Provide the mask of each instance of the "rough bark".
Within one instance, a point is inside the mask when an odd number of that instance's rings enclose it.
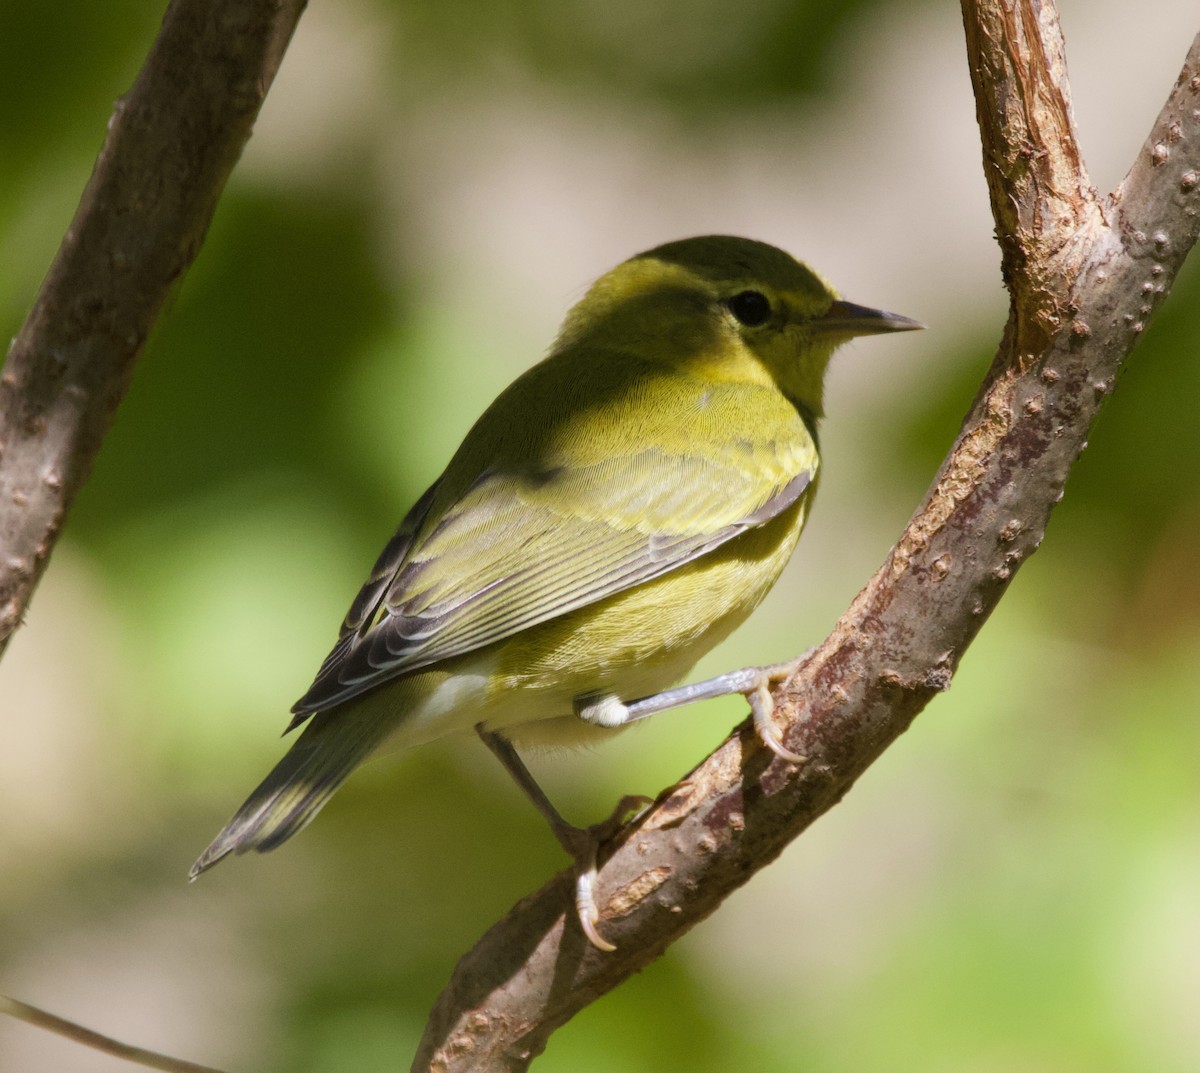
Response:
[[[9,350],[0,380],[0,655],[20,623],[74,498],[87,475],[163,302],[198,253],[223,186],[245,143],[306,0],[172,0],[147,60],[130,91],[116,103],[106,139],[75,215],[29,315]]]
[[[804,668],[776,694],[788,747],[809,759],[800,766],[775,759],[745,726],[613,840],[596,884],[604,934],[619,946],[615,953],[601,953],[587,944],[574,920],[571,883],[565,873],[516,905],[460,962],[434,1009],[412,1069],[522,1071],[543,1049],[550,1034],[579,1010],[657,957],[831,807],[936,694],[948,687],[963,653],[1008,586],[1019,565],[1040,545],[1047,521],[1104,398],[1111,393],[1119,370],[1196,240],[1200,154],[1200,36],[1146,144],[1119,189],[1102,199],[1091,189],[1075,138],[1058,17],[1050,0],[962,0],[968,50],[989,188],[1012,306],[998,353],[925,500],[888,557]]]

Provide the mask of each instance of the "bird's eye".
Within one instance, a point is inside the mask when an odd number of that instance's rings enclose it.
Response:
[[[771,307],[769,299],[763,293],[753,290],[745,290],[733,296],[727,301],[727,305],[732,314],[741,324],[751,327],[758,326],[764,323],[771,316]]]

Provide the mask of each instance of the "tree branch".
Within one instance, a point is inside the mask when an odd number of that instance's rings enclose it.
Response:
[[[172,0],[153,48],[129,93],[117,102],[106,139],[76,213],[25,323],[11,346],[0,379],[0,655],[19,624],[73,500],[88,473],[150,331],[169,292],[197,254],[225,182],[244,145],[306,0]]]
[[[832,806],[937,693],[947,688],[963,653],[1006,589],[1019,565],[1039,546],[1049,516],[1118,371],[1196,239],[1200,150],[1200,36],[1139,160],[1116,193],[1102,200],[1091,190],[1075,140],[1058,17],[1050,0],[963,0],[968,54],[984,148],[984,162],[1012,305],[999,352],[928,495],[888,558],[797,676],[777,693],[788,747],[809,758],[799,767],[774,759],[745,725],[615,840],[596,884],[604,934],[619,944],[616,953],[600,953],[586,942],[574,921],[569,877],[565,873],[516,905],[460,962],[431,1015],[413,1070],[523,1070],[544,1047],[551,1033],[586,1005],[653,960]]]

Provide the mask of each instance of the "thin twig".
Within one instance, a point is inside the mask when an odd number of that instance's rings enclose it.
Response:
[[[0,1012],[94,1049],[151,1069],[161,1070],[165,1073],[222,1073],[213,1067],[205,1066],[126,1044],[36,1007],[0,994]]]

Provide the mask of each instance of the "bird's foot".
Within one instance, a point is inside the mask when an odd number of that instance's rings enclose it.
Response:
[[[805,762],[807,758],[784,746],[782,737],[772,718],[775,706],[770,687],[791,677],[807,660],[811,654],[810,650],[796,660],[755,668],[757,675],[750,687],[744,692],[751,709],[755,732],[762,743],[777,756],[786,761],[797,764]]]
[[[576,862],[575,903],[580,926],[590,943],[601,951],[612,952],[617,948],[602,936],[599,930],[600,914],[594,899],[595,881],[598,873],[597,856],[600,846],[610,840],[627,821],[650,805],[653,799],[640,795],[627,795],[621,799],[608,818],[587,828],[578,828],[565,824],[554,831],[560,843]]]

